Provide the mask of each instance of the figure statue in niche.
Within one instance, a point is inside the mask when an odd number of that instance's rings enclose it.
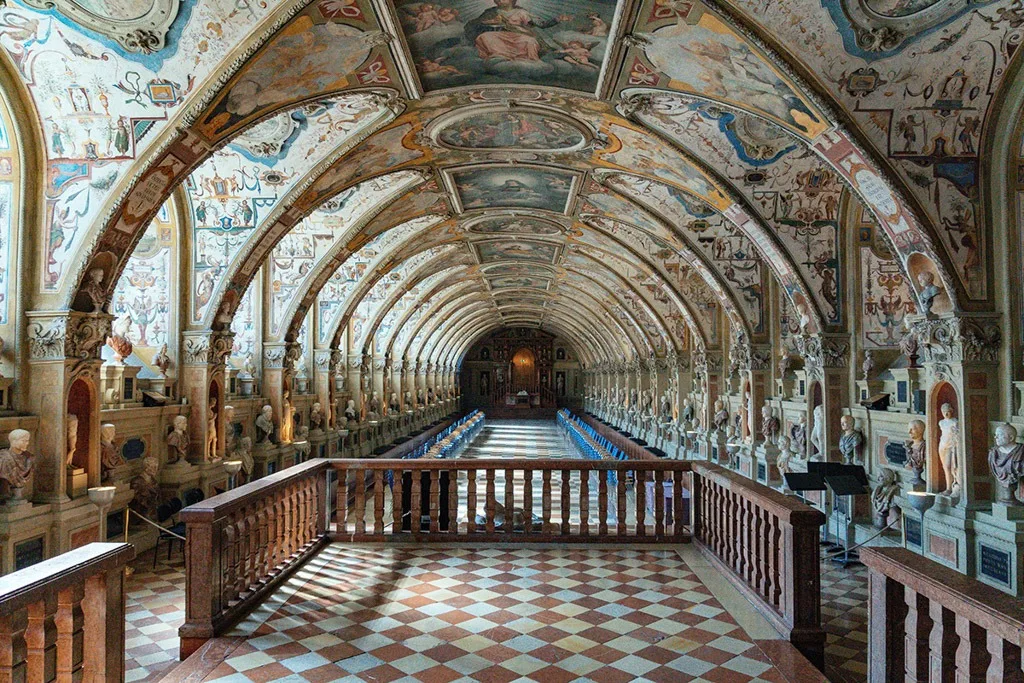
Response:
[[[761,422],[761,431],[765,444],[773,444],[777,441],[780,429],[780,421],[775,417],[774,410],[767,401],[762,407],[761,412],[762,421]]]
[[[875,368],[875,362],[872,351],[866,350],[864,353],[864,358],[861,369],[862,369],[862,377],[864,381],[868,381]]]
[[[161,499],[161,492],[157,476],[160,465],[158,458],[154,456],[147,456],[143,461],[143,468],[142,473],[131,480],[130,485],[134,495],[130,504],[131,509],[144,517],[149,518],[153,516]]]
[[[819,405],[814,408],[813,415],[814,423],[813,423],[810,437],[811,443],[815,450],[815,455],[821,458],[825,458],[826,450],[824,440],[824,409],[823,405]]]
[[[235,447],[232,451],[232,460],[238,460],[242,462],[241,470],[244,474],[246,482],[250,481],[254,466],[254,461],[252,455],[252,439],[247,436],[243,436],[235,441]]]
[[[132,320],[130,312],[126,312],[112,322],[112,333],[106,339],[106,345],[110,347],[114,352],[114,356],[113,360],[115,365],[123,365],[123,360],[132,354],[133,349],[133,345],[128,337],[132,324]]]
[[[102,481],[110,481],[112,471],[126,462],[114,443],[116,435],[116,426],[111,423],[104,423],[100,429],[100,448]]]
[[[1022,504],[1016,494],[1020,481],[1024,476],[1024,444],[1016,443],[1017,435],[1017,429],[1006,422],[997,426],[995,430],[995,446],[989,450],[988,457],[990,470],[997,483],[996,492],[996,501],[1011,506],[1018,506]]]
[[[881,468],[881,480],[872,493],[872,505],[874,512],[874,527],[881,529],[887,527],[889,515],[893,506],[893,501],[900,492],[900,485],[895,470],[888,468]]]
[[[324,419],[321,403],[315,402],[311,408],[309,418],[311,432],[318,432],[322,430]]]
[[[788,349],[784,348],[780,351],[780,356],[778,366],[779,375],[780,379],[784,379],[788,376],[793,364],[793,358]]]
[[[923,271],[917,275],[918,283],[921,289],[919,293],[919,299],[922,309],[925,314],[930,314],[935,300],[942,292],[941,288],[935,284],[935,277],[933,273],[929,271]]]
[[[349,398],[344,413],[348,428],[352,428],[358,424],[358,415],[355,404],[355,400]]]
[[[435,399],[433,387],[428,387],[427,392],[427,405],[433,405]]]
[[[864,440],[863,432],[855,428],[856,421],[852,415],[843,415],[840,423],[842,432],[839,442],[839,450],[843,457],[844,464],[861,464],[861,456]]]
[[[82,289],[93,305],[93,313],[102,313],[106,302],[106,293],[103,281],[106,272],[101,268],[94,268],[88,271],[86,282]]]
[[[381,401],[378,392],[374,391],[370,400],[368,418],[375,421],[380,419],[381,405]]]
[[[223,300],[219,306],[215,315],[214,322],[220,325],[222,329],[229,329],[233,319],[233,313],[231,310],[231,305],[229,301]]]
[[[944,475],[945,487],[941,494],[953,497],[959,497],[961,490],[961,471],[959,459],[959,437],[960,433],[959,422],[954,416],[954,411],[951,403],[943,403],[940,409],[942,417],[938,424],[940,432],[938,451]]]
[[[34,456],[28,449],[30,444],[31,436],[27,430],[21,429],[13,429],[8,436],[9,444],[8,448],[0,450],[0,480],[6,484],[6,489],[2,494],[2,502],[16,504],[24,500],[24,490],[28,483],[34,466]]]
[[[636,388],[632,388],[629,393],[629,399],[628,406],[631,410],[631,412],[635,412],[639,407],[638,392]]]
[[[807,335],[810,327],[811,320],[808,306],[805,302],[801,302],[795,305],[799,316],[799,326],[800,334]]]
[[[163,344],[153,360],[153,365],[158,368],[162,377],[167,377],[167,373],[171,364],[171,360],[167,352],[167,344]]]
[[[69,413],[67,417],[66,434],[66,467],[70,469],[75,469],[74,460],[77,448],[79,423],[79,419],[77,415],[73,413]]]
[[[791,447],[792,443],[790,437],[780,433],[776,441],[779,452],[776,458],[776,466],[782,476],[789,471],[789,464],[793,454]]]
[[[275,425],[273,419],[273,408],[269,405],[264,405],[261,410],[255,421],[256,433],[256,444],[267,446],[274,443]]]
[[[664,424],[669,424],[672,420],[672,406],[668,394],[666,394],[662,397],[660,409],[660,421]]]
[[[684,427],[692,429],[692,425],[695,415],[694,407],[693,407],[690,397],[684,398],[682,416]]]
[[[718,432],[723,433],[727,427],[729,422],[729,414],[725,406],[725,402],[721,399],[716,399],[714,406],[715,411],[712,422],[715,428]]]
[[[187,458],[189,445],[189,435],[187,431],[188,421],[186,416],[179,415],[174,418],[172,431],[168,435],[166,439],[167,449],[167,465],[174,465],[187,462]]]
[[[398,416],[401,411],[401,404],[399,400],[396,392],[392,392],[390,396],[389,403],[389,414],[393,416]]]
[[[409,391],[404,392],[404,404],[406,410],[411,410],[413,405],[412,393]]]
[[[651,391],[643,391],[641,402],[641,408],[643,415],[647,416],[651,415],[652,407],[652,398]]]
[[[252,353],[246,354],[243,364],[243,372],[249,377],[255,377],[256,373],[256,370]]]
[[[795,455],[799,460],[806,458],[807,452],[807,415],[802,413],[797,424],[792,426],[790,433],[792,448]]]
[[[424,398],[424,392],[423,388],[418,388],[416,396],[417,398],[417,405],[421,407],[425,405]]]
[[[290,399],[290,390],[286,389],[283,392],[282,401],[283,413],[280,432],[279,439],[286,442],[291,441],[293,432],[293,416],[292,405]]]
[[[924,435],[926,427],[925,423],[918,419],[910,421],[908,428],[908,434],[910,438],[904,442],[907,458],[905,467],[914,472],[914,478],[910,483],[916,486],[925,484],[922,474],[926,465],[926,444],[924,440]]]
[[[213,459],[217,457],[218,435],[216,408],[217,403],[215,398],[211,398],[207,413],[207,422],[206,441],[208,458]]]
[[[899,346],[902,354],[907,358],[909,367],[913,368],[917,366],[919,344],[916,332],[904,319],[904,327],[905,331],[899,342]]]

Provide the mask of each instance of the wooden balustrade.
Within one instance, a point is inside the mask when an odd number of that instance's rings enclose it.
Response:
[[[575,413],[573,414],[595,429],[597,433],[607,439],[624,453],[628,458],[636,460],[655,460],[659,458],[644,447],[632,441],[610,426],[585,413]]]
[[[825,633],[821,627],[819,531],[825,520],[823,513],[743,476],[712,463],[692,461],[692,492],[694,511],[693,538],[740,591],[746,594],[778,631],[783,634],[819,669],[823,668]]]
[[[0,681],[116,681],[124,679],[125,653],[125,614],[124,567],[135,557],[134,547],[128,544],[114,543],[92,543],[0,578]]]
[[[678,461],[634,461],[504,459],[420,460],[329,460],[329,466],[337,471],[336,524],[331,538],[338,540],[363,541],[409,539],[417,541],[470,542],[499,541],[534,542],[621,542],[688,543],[688,502],[684,497],[684,473],[689,472],[689,463]],[[654,481],[656,506],[649,520],[646,508],[646,486],[637,487],[635,496],[627,495],[626,476]],[[609,502],[609,474],[614,474],[616,499]],[[591,475],[597,484],[596,509],[591,506]],[[504,485],[499,495],[496,484],[496,473],[503,473]],[[340,502],[352,500],[351,510]],[[672,503],[667,507],[664,499],[670,495]],[[498,515],[499,503],[507,514]],[[459,482],[464,482],[464,495],[460,492]],[[553,488],[552,480],[558,483],[557,495]],[[517,495],[516,484],[522,485],[521,494]]]
[[[860,551],[862,560],[869,569],[870,596],[869,609],[869,683],[886,683],[897,681],[979,681],[1019,683],[1024,680],[1024,663],[1021,655],[1024,644],[1024,603],[997,589],[903,548],[865,548]]]
[[[324,460],[310,460],[183,509],[180,517],[186,524],[186,620],[179,630],[181,659],[185,658],[206,641],[231,625],[273,591],[288,574],[317,552],[327,541],[326,465]]]

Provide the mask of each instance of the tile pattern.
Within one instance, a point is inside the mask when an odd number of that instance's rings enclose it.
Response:
[[[825,656],[826,674],[830,680],[836,683],[860,683],[867,680],[867,633],[868,625],[867,608],[869,599],[868,574],[866,567],[858,564],[842,567],[823,558],[821,574],[822,604],[822,622],[827,634]]]
[[[185,582],[184,559],[177,543],[170,561],[167,560],[166,545],[162,545],[156,568],[153,568],[153,551],[143,553],[132,564],[133,572],[126,583],[126,682],[155,681],[178,663],[179,647],[178,628],[184,621],[185,597]]]
[[[203,680],[225,682],[362,680],[369,681],[600,681],[784,681],[781,674],[672,549],[468,549],[461,547],[410,548],[331,546],[322,553],[326,560],[313,576],[260,624],[249,621],[250,637]]]

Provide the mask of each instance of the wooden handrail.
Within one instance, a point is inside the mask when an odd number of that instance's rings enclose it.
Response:
[[[821,670],[824,665],[824,647],[826,635],[821,625],[820,580],[820,561],[818,553],[818,533],[825,520],[824,514],[776,491],[713,463],[692,461],[694,515],[693,536],[698,545],[741,592],[747,595],[756,608],[813,663]]]
[[[123,680],[125,660],[125,613],[124,568],[135,556],[134,546],[120,543],[92,543],[0,578],[0,681],[84,680],[88,681]]]
[[[868,681],[878,683],[895,680],[1024,681],[1024,664],[1021,653],[1024,642],[1024,604],[997,589],[903,548],[862,548],[859,556],[870,571]]]

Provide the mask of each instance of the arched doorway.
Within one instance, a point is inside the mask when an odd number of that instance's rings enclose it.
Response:
[[[524,390],[530,394],[536,394],[538,387],[536,365],[536,357],[530,349],[524,347],[516,350],[511,359],[511,368],[512,390],[514,394]]]

